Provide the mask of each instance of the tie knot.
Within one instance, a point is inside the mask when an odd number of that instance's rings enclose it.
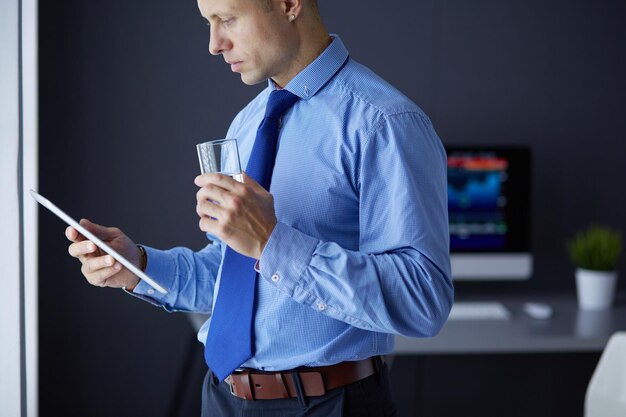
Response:
[[[297,95],[295,95],[287,90],[284,89],[280,90],[275,90],[271,92],[267,103],[265,117],[268,118],[278,118],[286,112],[299,98]]]

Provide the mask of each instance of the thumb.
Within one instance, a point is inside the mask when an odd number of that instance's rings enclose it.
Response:
[[[252,177],[248,176],[246,172],[243,172],[243,183],[251,187],[254,192],[259,193],[267,193],[268,191],[255,180]]]
[[[99,238],[104,240],[108,240],[114,238],[120,234],[119,229],[112,227],[106,227],[92,222],[84,218],[79,221],[80,225],[84,227]]]

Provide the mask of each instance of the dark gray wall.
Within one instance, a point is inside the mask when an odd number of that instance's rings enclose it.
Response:
[[[624,3],[618,0],[582,0],[534,1],[510,0],[320,1],[320,6],[331,31],[340,34],[354,58],[366,64],[417,102],[430,115],[444,144],[526,144],[534,150],[533,241],[536,275],[527,283],[458,286],[458,293],[501,291],[529,292],[574,291],[573,272],[564,249],[564,240],[594,220],[626,230],[625,176],[621,171],[626,139],[625,104]],[[208,30],[193,1],[88,1],[40,2],[40,191],[73,215],[120,227],[138,242],[163,248],[181,245],[200,249],[205,239],[197,227],[193,179],[198,172],[194,143],[223,136],[233,115],[263,86],[247,87],[221,60],[207,54]],[[82,279],[77,261],[69,258],[62,223],[48,213],[41,213],[40,248],[40,378],[41,415],[139,416],[197,415],[199,384],[204,370],[200,348],[184,315],[170,315],[115,290],[93,288]]]

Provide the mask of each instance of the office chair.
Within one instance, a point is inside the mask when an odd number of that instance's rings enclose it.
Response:
[[[609,340],[602,354],[588,386],[585,397],[584,412],[584,417],[622,417],[626,416],[626,332],[623,331],[614,333]]]

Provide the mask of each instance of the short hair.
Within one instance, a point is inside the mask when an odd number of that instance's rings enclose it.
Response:
[[[253,0],[258,3],[261,8],[266,11],[270,11],[273,10],[273,0]],[[317,9],[317,0],[305,0],[310,3],[314,10]]]
[[[265,11],[270,11],[273,9],[273,5],[272,0],[253,0],[256,1],[258,3],[262,10],[263,9]]]

